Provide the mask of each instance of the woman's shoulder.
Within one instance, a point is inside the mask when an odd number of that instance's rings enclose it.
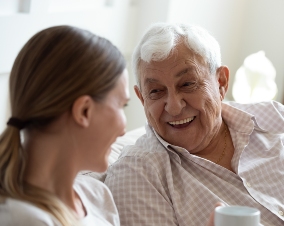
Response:
[[[74,187],[75,191],[77,192],[81,199],[87,212],[87,216],[82,220],[83,225],[119,225],[119,219],[118,212],[116,207],[111,193],[109,189],[105,184],[98,180],[90,176],[84,175],[78,175],[75,180]]]
[[[112,202],[113,198],[112,195],[108,187],[102,182],[90,176],[86,175],[78,175],[75,180],[74,187],[74,188],[81,198],[84,197],[90,201],[90,202],[95,203],[98,205],[105,203],[106,200],[111,200]]]
[[[10,226],[14,225],[21,226],[58,226],[60,225],[55,218],[48,213],[30,203],[11,198],[1,198],[0,203],[0,218],[1,226]]]
[[[85,191],[100,192],[108,192],[109,190],[107,186],[101,181],[91,176],[82,174],[79,174],[75,179],[75,181],[74,186],[79,188]]]

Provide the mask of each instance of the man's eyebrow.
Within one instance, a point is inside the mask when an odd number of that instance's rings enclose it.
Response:
[[[196,71],[196,69],[195,65],[188,65],[187,63],[186,67],[183,68],[176,73],[175,77],[181,77],[185,72],[189,72]],[[146,78],[144,82],[145,85],[153,83],[158,83],[161,82],[157,79],[153,78]],[[146,68],[152,70],[158,70],[156,69]]]
[[[159,80],[152,78],[146,78],[144,84],[147,85],[145,84],[155,83],[159,82]]]
[[[189,65],[185,68],[184,68],[177,73],[176,73],[175,77],[180,77],[186,72],[196,71],[195,70],[197,69],[193,66]]]

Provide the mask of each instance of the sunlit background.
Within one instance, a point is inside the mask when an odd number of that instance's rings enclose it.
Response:
[[[220,43],[223,64],[229,66],[231,74],[230,83],[230,89],[225,100],[236,100],[248,102],[259,100],[251,98],[253,92],[259,92],[263,94],[264,87],[269,87],[270,94],[263,95],[264,99],[268,97],[283,103],[284,51],[284,12],[284,0],[278,0],[142,0],[0,0],[0,126],[0,132],[2,131],[10,114],[9,110],[8,85],[8,75],[18,51],[29,38],[38,31],[50,26],[66,24],[84,28],[109,39],[121,50],[128,62],[129,62],[133,49],[146,28],[153,22],[179,22],[199,25],[207,29]],[[144,125],[145,121],[144,111],[132,88],[135,83],[129,63],[131,100],[126,110],[128,125],[126,129],[130,130]],[[243,73],[249,71],[245,59],[251,55],[261,53],[273,67],[267,76],[265,69],[255,72]],[[253,64],[258,70],[264,64],[258,57]],[[252,91],[248,84],[257,84],[258,89]],[[245,89],[249,90],[247,97],[243,91]],[[270,79],[257,81],[261,77]],[[254,95],[261,98],[260,94]]]

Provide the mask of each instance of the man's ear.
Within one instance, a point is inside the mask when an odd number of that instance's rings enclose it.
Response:
[[[83,95],[85,96],[81,96],[74,101],[72,108],[72,115],[74,120],[78,125],[86,128],[87,127],[90,125],[91,116],[92,106],[93,101],[91,97],[87,95]]]
[[[229,70],[227,66],[222,66],[217,69],[217,75],[219,86],[219,91],[222,99],[224,99],[225,96],[228,90],[229,82]]]
[[[140,100],[143,106],[144,106],[144,99],[140,90],[138,86],[136,84],[134,87],[135,92],[137,96]]]

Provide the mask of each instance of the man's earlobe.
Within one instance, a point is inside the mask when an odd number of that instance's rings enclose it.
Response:
[[[227,66],[220,66],[222,67],[218,68],[218,78],[219,88],[220,94],[224,97],[228,89],[229,81],[229,70]]]
[[[223,100],[226,92],[225,91],[224,87],[222,86],[220,86],[219,89],[220,96],[221,102]]]
[[[92,100],[90,96],[85,95],[76,99],[73,104],[72,109],[72,115],[75,122],[79,125],[83,127],[88,127],[90,123],[91,112],[91,104]]]

